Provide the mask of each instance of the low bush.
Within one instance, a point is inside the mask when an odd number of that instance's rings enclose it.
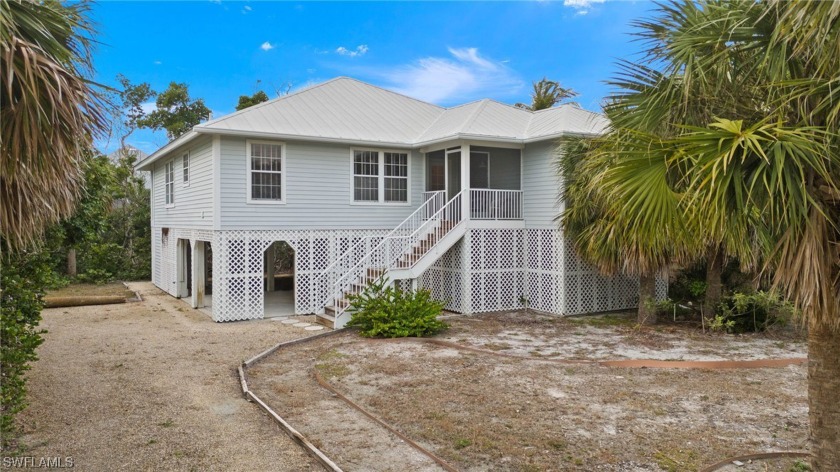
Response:
[[[350,310],[353,314],[347,326],[358,327],[362,336],[369,337],[420,337],[433,335],[449,328],[447,324],[437,319],[446,304],[432,298],[429,290],[405,291],[387,284],[383,277],[371,284],[360,294],[349,295]]]
[[[775,292],[758,291],[754,293],[743,293],[737,292],[723,300],[719,306],[715,318],[709,320],[712,329],[734,333],[755,332],[764,331],[773,326],[778,325],[785,326],[795,313],[793,305],[783,299]]]
[[[15,450],[18,430],[15,421],[16,415],[26,407],[26,373],[30,368],[30,364],[37,359],[36,349],[42,342],[41,334],[46,332],[38,327],[41,318],[40,313],[43,306],[43,296],[45,289],[58,282],[49,266],[49,255],[39,250],[22,251],[12,254],[5,250],[0,260],[0,374],[0,450]],[[0,238],[0,245],[5,244]]]

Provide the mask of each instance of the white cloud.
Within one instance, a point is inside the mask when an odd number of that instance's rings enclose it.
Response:
[[[156,65],[161,65],[162,63],[163,62],[159,60],[155,60],[154,63]]]
[[[363,44],[358,46],[353,50],[350,50],[342,46],[337,48],[335,52],[340,55],[346,55],[344,56],[354,57],[361,56],[367,53],[369,49],[368,46]]]
[[[247,5],[245,5],[242,10],[242,13],[245,14],[252,11],[252,7]]]
[[[586,15],[594,4],[600,4],[605,2],[605,0],[564,0],[563,5],[575,9],[578,15]]]
[[[264,51],[268,51],[275,48],[276,46],[271,44],[270,42],[266,41],[259,47]]]
[[[212,3],[219,4],[221,4],[221,0],[208,0]]]
[[[458,103],[474,99],[489,97],[498,98],[516,96],[526,84],[519,75],[501,62],[492,60],[480,55],[477,48],[448,48],[451,57],[426,57],[379,74],[387,83],[387,87],[397,92],[426,101],[445,104]]]
[[[141,108],[144,113],[148,114],[157,109],[156,104],[156,102],[146,102],[141,104]]]

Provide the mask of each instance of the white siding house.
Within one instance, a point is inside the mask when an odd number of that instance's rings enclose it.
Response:
[[[636,305],[638,280],[627,277],[604,278],[578,258],[557,227],[561,186],[553,161],[557,138],[567,135],[593,135],[603,132],[607,124],[602,116],[568,104],[535,113],[486,99],[451,108],[439,107],[348,78],[339,78],[202,124],[143,160],[136,166],[152,175],[153,282],[175,297],[189,298],[193,307],[209,306],[215,321],[263,318],[274,282],[273,265],[265,255],[275,241],[287,242],[294,251],[293,312],[299,314],[314,313],[338,328],[348,321],[346,294],[361,290],[368,280],[381,274],[402,286],[427,287],[454,312],[470,313],[520,308],[525,299],[532,309],[558,314],[576,314],[627,308]]]

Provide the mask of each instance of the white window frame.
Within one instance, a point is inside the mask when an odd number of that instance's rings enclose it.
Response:
[[[191,178],[191,154],[189,150],[182,155],[182,187],[189,187]]]
[[[350,157],[350,205],[401,206],[410,206],[412,198],[411,187],[411,168],[412,154],[411,150],[397,149],[351,148]],[[355,154],[357,151],[362,152],[372,152],[377,153],[377,163],[378,201],[359,201],[355,200]],[[384,159],[385,153],[407,154],[406,167],[407,167],[406,186],[406,195],[407,199],[405,202],[397,201],[385,201],[385,168]]]
[[[246,140],[245,160],[247,181],[246,190],[246,201],[248,204],[269,205],[286,205],[287,175],[286,145],[284,142],[260,140]],[[251,160],[252,144],[259,144],[278,145],[281,149],[281,171],[279,172],[281,176],[281,200],[265,199],[252,199],[252,173],[254,172],[251,168]]]
[[[164,167],[164,182],[165,204],[165,208],[171,208],[175,206],[174,190],[175,186],[174,179],[174,175],[175,159],[172,159],[166,163]]]

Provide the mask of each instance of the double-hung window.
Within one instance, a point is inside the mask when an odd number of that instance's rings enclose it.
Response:
[[[248,171],[248,201],[252,203],[283,203],[285,199],[285,146],[282,144],[267,142],[247,141]]]
[[[183,186],[188,187],[190,183],[190,154],[191,153],[187,152],[183,154],[182,160],[183,180]]]
[[[385,203],[408,203],[408,154],[403,152],[384,152],[368,150],[353,150],[353,201],[358,202]]]
[[[174,206],[174,170],[175,164],[173,159],[166,163],[165,168],[165,200],[166,206]]]

